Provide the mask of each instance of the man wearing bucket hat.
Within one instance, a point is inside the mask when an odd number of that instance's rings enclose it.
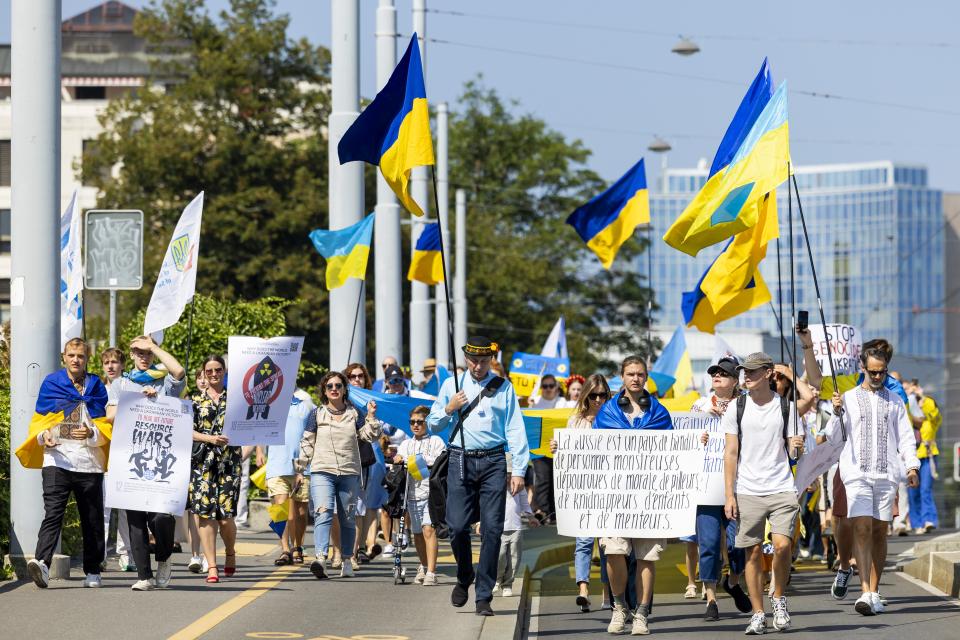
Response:
[[[529,450],[522,416],[514,389],[509,382],[491,372],[491,364],[500,346],[485,336],[470,337],[463,347],[468,373],[444,381],[428,418],[431,429],[437,433],[450,427],[447,485],[446,517],[453,554],[457,562],[457,582],[451,595],[451,605],[463,607],[468,599],[470,585],[476,580],[476,614],[486,616],[493,615],[490,603],[497,573],[499,552],[505,514],[505,502],[503,498],[503,473],[507,448],[512,454],[510,489],[512,495],[524,490],[524,476],[529,460]],[[478,519],[480,523],[481,543],[479,564],[474,570],[469,526]],[[454,386],[459,378],[459,392]]]

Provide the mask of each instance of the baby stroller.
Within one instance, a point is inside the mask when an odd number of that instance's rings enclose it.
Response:
[[[395,585],[405,583],[406,569],[402,565],[402,553],[407,548],[406,541],[405,520],[407,508],[406,492],[407,473],[405,465],[401,463],[393,465],[384,480],[384,485],[388,492],[387,502],[383,507],[391,518],[399,520],[396,543],[394,547],[394,563],[393,576]]]

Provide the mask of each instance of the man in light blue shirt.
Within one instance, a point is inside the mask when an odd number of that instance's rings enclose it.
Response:
[[[429,425],[436,434],[450,427],[446,515],[452,550],[457,562],[457,583],[451,595],[451,603],[458,608],[467,604],[469,585],[476,579],[476,614],[486,616],[494,615],[489,603],[496,578],[500,543],[505,513],[505,451],[508,447],[513,457],[509,489],[513,496],[524,489],[524,476],[529,460],[529,450],[522,416],[513,387],[509,382],[491,373],[491,363],[498,351],[498,345],[485,337],[471,337],[463,348],[469,374],[461,377],[461,389],[457,393],[453,376],[444,382],[428,418]],[[478,519],[482,538],[479,563],[475,571],[473,566],[470,525]],[[466,415],[461,429],[457,429],[462,415]]]

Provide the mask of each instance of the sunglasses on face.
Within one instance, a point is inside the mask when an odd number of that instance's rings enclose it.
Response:
[[[343,388],[343,384],[341,383],[327,383],[324,387],[328,390],[342,390]]]
[[[866,369],[865,372],[871,377],[880,377],[887,374],[888,370],[887,369],[877,370],[872,370]]]
[[[551,390],[557,388],[557,384],[545,384],[541,385],[542,390],[543,389],[547,389]]]
[[[426,424],[426,420],[424,419],[412,419],[409,421],[411,426],[421,426]]]
[[[365,376],[362,372],[360,373],[355,373],[348,376],[349,379],[361,379],[361,380],[365,378]]]
[[[609,397],[607,393],[592,393],[588,395],[591,400],[604,400],[608,398]]]
[[[218,368],[214,369],[206,369],[204,370],[204,374],[208,376],[213,375],[218,375],[222,374],[223,370],[223,368]]]
[[[403,378],[396,377],[398,378],[392,378],[388,380],[388,384],[393,385],[397,385],[405,383]]]

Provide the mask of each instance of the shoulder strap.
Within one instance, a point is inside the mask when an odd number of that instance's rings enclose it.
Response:
[[[746,406],[747,394],[742,394],[737,397],[736,408],[737,438],[738,436],[738,462],[739,464],[742,446],[742,421]]]
[[[788,427],[790,420],[790,400],[788,397],[780,396],[780,402],[783,421],[783,437],[785,444],[789,433]]]
[[[452,441],[457,432],[461,429],[464,422],[470,414],[479,404],[482,397],[491,397],[498,391],[505,381],[503,377],[494,376],[484,387],[478,395],[467,405],[460,410],[458,417],[458,422],[450,436],[450,440]]]

